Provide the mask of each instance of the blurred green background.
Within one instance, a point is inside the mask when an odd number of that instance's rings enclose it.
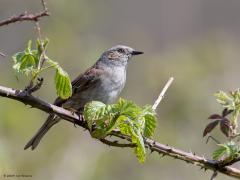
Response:
[[[103,51],[116,44],[124,44],[145,52],[145,54],[133,59],[128,68],[127,84],[121,96],[134,101],[140,105],[152,104],[169,77],[172,76],[176,79],[158,108],[158,125],[155,139],[163,143],[167,144],[208,157],[217,145],[213,142],[205,144],[206,139],[201,138],[203,129],[208,122],[207,118],[209,114],[220,111],[221,107],[216,103],[213,93],[220,89],[226,91],[235,89],[239,87],[240,24],[240,1],[232,0],[137,0],[70,0],[46,0],[51,14],[50,18],[43,18],[40,23],[44,37],[48,37],[50,41],[47,54],[54,60],[58,61],[61,65],[70,75],[72,79],[94,63]],[[211,171],[204,171],[199,168],[168,157],[161,158],[157,153],[148,154],[146,164],[139,164],[131,149],[125,149],[109,147],[91,138],[89,134],[80,128],[76,128],[71,124],[63,121],[56,126],[48,133],[35,151],[23,150],[25,143],[29,140],[46,118],[47,114],[36,109],[32,109],[20,103],[4,98],[0,98],[0,180],[4,174],[31,174],[33,179],[70,180],[97,180],[124,179],[129,180],[136,179],[140,180],[171,179],[193,179],[197,180],[210,179]],[[23,22],[0,27],[0,51],[6,54],[6,58],[0,57],[0,85],[23,89],[27,81],[21,76],[18,82],[11,67],[11,55],[24,49],[29,39],[35,40],[37,36],[34,23]],[[0,0],[0,18],[4,19],[14,14],[18,14],[25,11],[36,12],[42,8],[39,0]],[[53,71],[44,73],[45,80],[43,87],[35,94],[51,103],[55,98],[53,79]],[[214,129],[213,136],[224,142],[224,138],[218,131]],[[217,179],[227,180],[232,178],[219,174]]]

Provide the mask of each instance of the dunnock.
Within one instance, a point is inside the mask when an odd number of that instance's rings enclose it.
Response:
[[[98,101],[105,103],[113,103],[118,97],[125,85],[126,79],[126,69],[130,58],[135,55],[143,54],[143,52],[138,51],[126,46],[118,45],[109,49],[103,53],[98,61],[90,68],[84,73],[80,75],[74,80],[72,82],[72,88],[73,92],[72,96],[68,100],[64,100],[58,97],[55,101],[54,104],[70,110],[82,113],[85,104],[93,100]],[[60,121],[60,118],[54,114],[50,114],[45,122],[42,126],[38,131],[26,145],[24,149],[31,147],[33,151],[37,146],[41,140],[41,139],[53,125]]]

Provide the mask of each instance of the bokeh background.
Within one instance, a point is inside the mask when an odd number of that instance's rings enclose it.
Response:
[[[158,108],[158,125],[155,139],[163,143],[167,144],[208,157],[216,147],[216,143],[212,142],[205,144],[206,140],[202,138],[202,131],[208,122],[207,118],[209,114],[220,111],[221,107],[217,104],[213,95],[218,90],[234,90],[240,86],[239,75],[240,35],[240,1],[234,0],[134,0],[70,0],[46,0],[51,14],[50,18],[43,18],[40,23],[44,37],[48,37],[50,41],[47,54],[54,60],[58,61],[70,75],[72,79],[94,63],[103,51],[116,44],[124,44],[145,52],[145,54],[133,59],[128,68],[127,84],[121,96],[134,101],[140,105],[152,104],[169,77],[172,76],[176,79]],[[18,102],[4,98],[0,98],[0,179],[6,174],[28,174],[37,180],[45,179],[58,180],[62,179],[81,180],[97,180],[124,179],[129,180],[136,179],[141,180],[170,179],[193,179],[197,180],[210,179],[211,171],[204,171],[199,168],[181,161],[166,157],[162,158],[156,153],[148,154],[146,163],[139,164],[131,149],[108,147],[91,138],[89,134],[67,122],[61,122],[48,133],[35,151],[23,150],[25,144],[45,120],[47,114],[36,109],[32,109]],[[10,87],[19,88],[24,88],[27,82],[25,78],[21,77],[17,80],[11,67],[12,63],[11,56],[15,53],[24,49],[29,39],[35,40],[37,36],[32,22],[23,22],[0,27],[0,51],[6,54],[6,58],[0,57],[0,84]],[[4,19],[14,14],[18,14],[25,11],[36,12],[41,9],[40,1],[24,0],[0,0],[0,19]],[[44,73],[44,86],[35,94],[51,103],[56,98],[53,81],[53,71]],[[215,129],[212,135],[223,142],[227,140]],[[219,174],[218,179],[227,180],[232,178]]]

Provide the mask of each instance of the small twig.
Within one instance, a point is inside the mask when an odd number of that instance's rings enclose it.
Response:
[[[119,143],[117,142],[119,141],[110,141],[106,139],[100,139],[101,142],[105,144],[110,146],[121,147],[136,147],[136,145],[131,143],[125,143],[127,144]]]
[[[35,86],[27,90],[29,94],[30,94],[40,89],[43,83],[43,78],[38,78],[38,81]]]
[[[165,93],[166,93],[167,90],[170,86],[174,79],[175,78],[171,77],[170,78],[162,90],[157,99],[154,103],[152,107],[153,110],[156,110],[157,107],[163,98]]]
[[[39,78],[36,80],[38,80],[35,86],[34,85],[33,81],[31,80],[29,85],[23,90],[26,91],[29,95],[36,91],[40,89],[43,83],[43,78]]]
[[[41,11],[41,12],[34,14],[25,12],[17,16],[16,15],[9,18],[0,22],[0,26],[8,25],[8,24],[17,22],[26,21],[35,21],[35,22],[39,20],[41,17],[48,16],[50,15],[48,11]]]
[[[44,11],[48,11],[48,9],[45,1],[43,0],[41,0],[41,1]]]
[[[37,32],[40,43],[40,49],[41,51],[40,58],[38,66],[38,69],[41,70],[41,67],[42,69],[44,63],[46,60],[46,56],[44,47],[42,38],[40,26],[38,21],[36,21],[35,25],[36,23],[36,26]]]
[[[214,171],[212,177],[211,175],[211,179],[209,180],[214,180],[218,174],[217,171]]]
[[[7,56],[4,54],[5,53],[0,52],[0,56],[5,57]]]
[[[206,145],[209,141],[209,139],[211,139],[215,142],[217,143],[215,144],[220,144],[220,141],[219,141],[215,138],[211,136],[208,136],[207,140],[206,141]]]
[[[35,25],[36,23],[36,28],[39,39],[41,42],[42,38],[40,26],[38,21],[36,21]]]

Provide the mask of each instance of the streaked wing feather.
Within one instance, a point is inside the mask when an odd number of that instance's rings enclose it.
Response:
[[[77,93],[77,92],[86,90],[87,89],[93,85],[95,85],[96,81],[100,80],[98,75],[105,72],[96,64],[95,65],[88,69],[85,73],[81,74],[76,78],[72,81],[72,89],[73,94]],[[54,105],[60,106],[69,99],[64,100],[59,97],[54,101]]]

